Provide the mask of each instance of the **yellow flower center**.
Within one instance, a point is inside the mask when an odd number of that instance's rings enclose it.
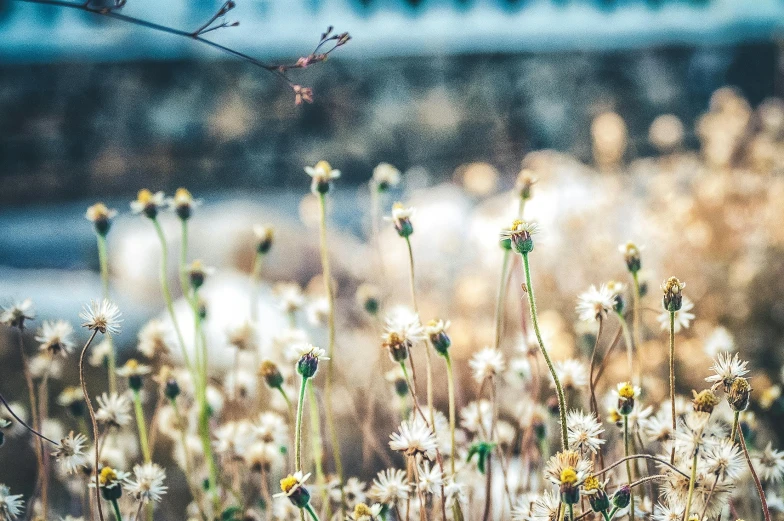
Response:
[[[139,365],[139,362],[135,359],[130,359],[125,363],[125,367],[130,370],[134,370],[138,369]]]
[[[577,482],[577,474],[575,470],[571,467],[567,467],[561,471],[560,478],[561,483],[566,484],[573,484]]]
[[[323,160],[321,160],[315,165],[315,169],[318,170],[322,170],[325,174],[329,175],[332,169],[331,166],[327,161]]]
[[[99,475],[99,481],[101,485],[106,485],[115,482],[117,479],[117,475],[115,470],[110,467],[104,467],[101,471]]]
[[[191,193],[187,189],[183,188],[178,188],[175,193],[175,204],[180,205],[186,205],[190,204],[193,200]]]
[[[288,476],[280,480],[280,486],[282,491],[287,494],[292,490],[298,485],[298,481],[293,475],[288,475]]]
[[[589,476],[584,480],[583,488],[587,491],[598,490],[600,487],[600,483],[598,479],[594,476]]]
[[[520,227],[524,224],[522,220],[517,219],[513,221],[511,227],[509,228],[513,231],[517,230]]]
[[[88,215],[90,220],[94,221],[103,218],[107,218],[109,214],[109,209],[105,204],[101,203],[96,203],[88,208]]]
[[[634,387],[632,386],[630,382],[625,382],[618,390],[618,394],[621,398],[630,399],[634,397],[635,393]]]
[[[137,197],[137,201],[142,204],[146,205],[150,203],[153,199],[153,195],[151,191],[147,189],[143,189],[138,192]]]
[[[363,516],[372,516],[372,512],[370,508],[366,504],[362,503],[358,503],[354,509],[354,517],[359,518]]]

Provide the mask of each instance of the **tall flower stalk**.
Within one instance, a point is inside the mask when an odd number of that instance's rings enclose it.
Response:
[[[677,422],[675,398],[675,314],[682,306],[683,295],[681,290],[685,287],[685,283],[680,282],[676,277],[671,277],[661,285],[663,293],[663,307],[669,314],[669,375],[672,427],[672,432],[674,437],[677,426]],[[670,462],[673,463],[675,456],[675,447],[673,443]]]

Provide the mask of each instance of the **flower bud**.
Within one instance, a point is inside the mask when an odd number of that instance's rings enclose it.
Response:
[[[265,360],[260,364],[259,373],[271,389],[279,389],[284,382],[284,378],[276,364],[270,360]]]
[[[665,310],[669,312],[674,312],[681,309],[683,296],[681,290],[685,287],[685,283],[681,283],[676,277],[671,277],[663,283],[661,287],[663,294],[663,305]]]
[[[576,504],[580,499],[579,487],[577,481],[577,475],[575,469],[568,467],[561,471],[560,480],[560,490],[561,500],[564,504],[571,505]]]
[[[357,290],[356,295],[356,299],[359,306],[371,315],[375,316],[378,312],[380,308],[380,300],[378,288],[370,284],[362,284]]]
[[[620,246],[619,249],[624,256],[627,267],[630,273],[635,274],[640,271],[641,267],[641,253],[640,255],[641,248],[632,242],[628,242],[625,244]]]
[[[402,203],[397,202],[393,204],[391,220],[397,232],[400,237],[406,238],[413,234],[414,230],[411,218],[414,212],[413,208],[405,208]]]
[[[450,321],[445,322],[441,320],[432,320],[428,322],[425,330],[434,348],[440,355],[444,356],[448,355],[448,350],[451,345],[451,340],[446,333],[446,331],[450,324]]]
[[[267,226],[258,226],[254,226],[254,233],[256,237],[257,243],[256,249],[258,253],[263,255],[268,253],[272,246],[274,238],[274,229]]]
[[[178,188],[175,193],[175,195],[170,202],[170,208],[173,208],[175,212],[181,220],[186,221],[191,217],[193,208],[199,204],[199,201],[194,200],[190,192],[184,188]]]
[[[537,181],[537,180],[532,171],[528,169],[523,169],[519,174],[515,186],[521,199],[525,201],[531,198],[531,193],[532,187]]]
[[[618,397],[618,413],[623,416],[628,416],[633,411],[635,403],[635,399],[639,391],[629,382],[624,382],[626,383],[619,384],[616,392]]]
[[[732,409],[737,412],[743,411],[749,406],[750,394],[752,389],[747,379],[743,377],[738,377],[733,382],[727,395],[727,399]]]
[[[104,238],[107,234],[111,226],[111,220],[118,213],[114,210],[108,209],[104,203],[96,203],[88,208],[86,214],[86,218],[92,222],[93,222],[96,233]]]
[[[711,389],[706,389],[698,393],[693,390],[693,406],[695,411],[699,412],[712,413],[715,407],[719,403],[719,399]]]
[[[305,379],[314,377],[318,369],[319,358],[310,353],[306,353],[297,361],[297,372]]]
[[[208,275],[212,274],[213,269],[204,266],[201,261],[195,260],[189,265],[187,272],[191,286],[195,289],[199,289],[204,283]]]
[[[622,486],[613,494],[612,501],[613,506],[619,509],[625,508],[629,505],[631,497],[631,487],[627,484]]]
[[[178,382],[173,378],[169,378],[165,384],[164,391],[164,395],[170,400],[174,400],[180,395],[181,391]]]
[[[601,482],[594,476],[590,476],[583,482],[583,489],[584,493],[588,498],[590,504],[593,511],[597,513],[606,512],[610,507],[610,500]]]
[[[537,232],[537,225],[534,223],[530,223],[519,220],[515,220],[508,229],[502,230],[501,235],[501,241],[510,240],[510,243],[514,250],[521,254],[527,254],[534,250],[534,244],[532,236]]]

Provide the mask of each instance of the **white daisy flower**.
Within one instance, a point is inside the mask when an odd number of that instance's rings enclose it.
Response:
[[[305,166],[304,170],[312,179],[311,189],[313,193],[326,193],[332,180],[339,178],[341,174],[340,170],[334,169],[331,166],[328,162],[323,160],[318,162],[315,166]]]
[[[379,472],[373,482],[368,494],[371,498],[379,503],[393,505],[400,501],[406,500],[409,496],[410,487],[406,479],[406,473],[402,470],[390,468]]]
[[[373,171],[372,178],[373,182],[379,190],[384,191],[399,184],[401,178],[401,174],[399,170],[389,163],[382,162],[375,167]]]
[[[705,381],[713,384],[713,388],[723,387],[724,391],[728,392],[734,381],[739,377],[745,376],[749,372],[746,368],[748,362],[740,360],[737,354],[725,353],[718,354],[711,369],[715,374],[705,378]]]
[[[21,514],[24,508],[24,502],[21,498],[24,496],[20,495],[11,495],[8,487],[4,485],[0,485],[0,520],[4,521],[8,520],[13,521]]]
[[[80,433],[75,435],[72,430],[67,437],[62,439],[60,443],[52,454],[60,464],[63,470],[68,474],[74,474],[79,468],[88,465],[88,457],[84,450],[88,440],[84,434]]]
[[[561,361],[555,361],[553,365],[556,373],[564,389],[574,389],[584,387],[588,384],[588,368],[585,363],[576,359],[568,359]],[[551,381],[551,387],[555,387],[554,381]]]
[[[779,451],[772,448],[772,444],[769,442],[764,450],[760,453],[754,455],[753,460],[759,475],[760,479],[774,484],[780,482],[784,477],[784,452]]]
[[[121,329],[120,325],[123,320],[120,318],[121,313],[116,305],[107,299],[103,299],[101,302],[91,301],[89,306],[85,306],[79,316],[85,321],[82,326],[94,331],[99,331],[104,334],[108,333],[114,335],[119,334]]]
[[[137,199],[131,202],[130,205],[132,213],[137,214],[143,213],[147,216],[152,219],[156,217],[159,210],[164,208],[166,205],[166,200],[164,192],[160,191],[153,193],[147,189],[141,189],[137,195]]]
[[[398,451],[408,456],[416,457],[421,456],[432,461],[435,458],[437,450],[437,440],[430,427],[420,420],[413,421],[405,421],[400,424],[397,432],[390,435],[390,440],[389,445],[392,450]]]
[[[39,348],[42,352],[50,353],[52,356],[61,355],[64,357],[70,354],[74,346],[72,337],[74,330],[71,324],[63,320],[55,321],[44,321],[41,328],[35,338],[40,343]]]
[[[420,491],[425,493],[434,494],[440,493],[440,488],[443,483],[443,474],[438,465],[431,465],[430,462],[425,461],[423,464],[418,466],[418,471],[419,477],[418,486]]]
[[[258,348],[257,335],[257,330],[253,323],[249,320],[246,320],[227,331],[227,340],[229,344],[241,351],[255,352]]]
[[[469,361],[469,365],[473,372],[474,379],[480,384],[486,379],[501,374],[505,368],[505,363],[502,353],[497,349],[486,347],[474,355]]]
[[[530,511],[530,514],[527,519],[529,521],[554,521],[557,519],[561,501],[559,495],[550,490],[545,490],[541,495],[536,498]]]
[[[578,410],[571,410],[567,415],[567,422],[568,440],[569,446],[584,453],[590,452],[595,454],[606,440],[601,439],[600,435],[605,431],[593,413],[586,414]]]
[[[171,343],[171,329],[158,319],[152,319],[144,325],[138,334],[138,343],[137,348],[146,358],[151,359],[160,354],[165,354],[169,352],[169,347]]]
[[[552,483],[556,485],[560,485],[563,471],[567,469],[572,469],[576,475],[576,483],[580,483],[591,473],[593,466],[590,460],[582,458],[579,452],[571,450],[566,450],[557,453],[549,459],[545,467],[545,477]]]
[[[490,432],[493,415],[492,404],[487,400],[472,401],[460,410],[460,424],[462,428],[472,433],[482,433],[485,435]]]
[[[146,464],[134,466],[133,471],[134,476],[133,479],[126,479],[126,491],[133,496],[136,500],[146,504],[150,502],[160,502],[162,495],[166,494],[168,487],[163,484],[166,477],[165,470],[155,463],[144,463]]]
[[[724,479],[735,480],[741,475],[745,468],[744,460],[739,447],[731,440],[726,438],[721,440],[715,445],[707,447],[703,454],[703,458],[706,464],[706,473],[717,475],[720,480]]]
[[[111,427],[119,428],[128,425],[132,419],[131,412],[131,401],[126,395],[122,395],[115,393],[110,394],[104,393],[96,399],[99,407],[94,416],[98,422]]]
[[[305,297],[300,286],[296,283],[292,282],[282,282],[277,284],[273,288],[273,293],[278,299],[281,310],[288,314],[294,313],[303,307],[306,301]]]
[[[35,313],[32,300],[28,298],[23,301],[14,303],[13,305],[3,308],[0,314],[0,323],[10,327],[17,327],[23,330],[26,320],[33,320],[35,317]]]
[[[326,351],[309,343],[304,343],[293,347],[292,350],[297,356],[298,359],[307,356],[314,358],[320,361],[323,360],[329,360],[330,358],[326,356]]]
[[[598,289],[593,285],[585,292],[578,297],[578,303],[576,307],[576,311],[580,320],[589,322],[596,321],[607,316],[608,313],[614,308],[615,302],[615,294],[610,290],[606,284],[602,284]]]

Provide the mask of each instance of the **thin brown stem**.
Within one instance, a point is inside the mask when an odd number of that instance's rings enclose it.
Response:
[[[652,460],[662,464],[677,472],[687,479],[691,477],[667,461],[651,455],[645,454],[636,454],[622,458],[603,469],[595,473],[596,478],[597,477],[607,472],[631,459],[639,458]]]
[[[590,362],[589,375],[590,405],[591,412],[598,417],[598,405],[596,399],[595,390],[594,371],[595,361],[600,339],[603,329],[604,321],[602,315],[598,315],[598,320],[599,326],[591,356]]]
[[[95,412],[88,392],[84,375],[84,359],[88,349],[98,332],[98,330],[93,330],[91,335],[81,352],[79,362],[79,377],[82,390],[85,399],[92,425],[95,448],[95,463],[94,467],[95,479],[95,494],[97,505],[98,513],[100,521],[104,521],[103,512],[101,502],[100,482],[99,477],[100,471],[99,467],[100,461],[99,445],[98,440],[99,436],[97,422],[95,416]]]
[[[758,492],[762,507],[765,521],[770,521],[771,517],[763,488],[758,476],[753,466],[746,443],[742,428],[738,428],[737,432],[743,452],[745,457],[751,474]]]

